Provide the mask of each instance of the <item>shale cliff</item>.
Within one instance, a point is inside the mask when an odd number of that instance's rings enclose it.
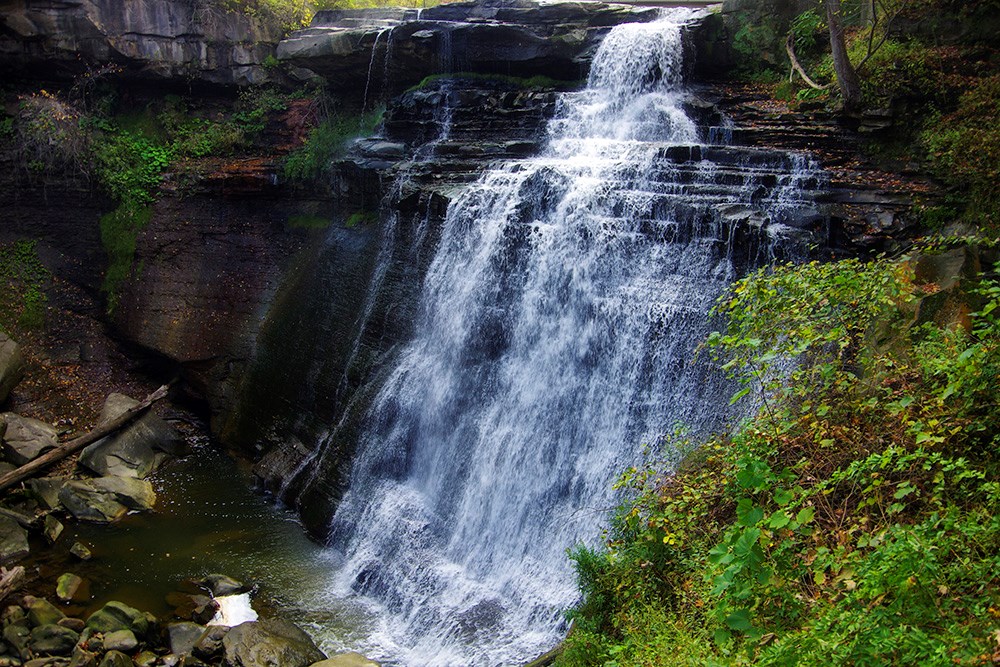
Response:
[[[253,19],[188,2],[69,2],[56,5],[26,0],[3,5],[0,67],[25,90],[46,79],[68,90],[89,76],[116,90],[117,99],[138,108],[162,97],[149,83],[174,91],[193,89],[212,106],[232,104],[232,87],[269,82],[289,86],[321,83],[341,109],[365,111],[384,104],[384,118],[374,136],[354,143],[317,182],[291,182],[280,168],[286,154],[306,136],[318,112],[304,103],[268,113],[262,134],[250,151],[228,158],[205,157],[168,167],[146,223],[137,233],[132,267],[110,319],[115,334],[183,376],[191,392],[209,402],[215,435],[259,460],[256,472],[270,491],[299,507],[311,533],[323,535],[342,492],[358,429],[388,362],[413,325],[421,283],[450,200],[490,164],[539,153],[560,91],[581,85],[597,44],[614,24],[654,19],[656,10],[587,3],[536,4],[525,0],[451,4],[420,11],[319,12],[310,27],[283,38]],[[0,239],[37,238],[39,254],[52,269],[98,298],[105,261],[98,218],[115,207],[84,173],[27,170],[9,150],[0,203],[9,212]],[[818,255],[877,247],[906,229],[909,197],[866,184],[864,173],[848,169],[831,183],[814,182],[816,205],[787,224],[815,235]],[[734,104],[723,89],[703,87],[686,101],[706,145],[735,137],[744,143],[813,150],[843,146],[849,134],[832,119],[755,117],[746,99]],[[691,70],[702,79],[723,73],[730,62],[722,23],[710,16],[688,31]],[[712,148],[662,156],[677,169],[694,173],[707,160],[722,160],[717,188],[731,187],[739,177],[736,153]],[[724,212],[737,240],[763,238],[772,220],[749,208],[731,207]],[[780,175],[765,175],[757,199],[767,199],[780,184]]]

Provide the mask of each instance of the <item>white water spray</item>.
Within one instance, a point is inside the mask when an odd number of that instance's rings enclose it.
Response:
[[[587,89],[563,97],[543,156],[490,171],[450,205],[437,253],[425,278],[416,331],[372,404],[346,495],[333,522],[330,546],[344,556],[330,593],[365,600],[382,620],[364,650],[383,660],[402,665],[515,665],[553,646],[565,630],[562,613],[577,597],[574,574],[564,551],[579,540],[593,540],[614,501],[611,485],[617,473],[638,460],[644,445],[657,445],[678,421],[701,433],[722,426],[729,386],[704,363],[692,363],[694,350],[708,331],[707,309],[736,272],[727,240],[733,235],[720,211],[738,204],[795,206],[787,187],[797,166],[780,157],[761,158],[744,176],[739,165],[718,168],[702,160],[696,125],[683,111],[681,31],[693,13],[683,10],[652,24],[628,24],[613,29],[595,56]],[[768,174],[778,187],[762,184]]]

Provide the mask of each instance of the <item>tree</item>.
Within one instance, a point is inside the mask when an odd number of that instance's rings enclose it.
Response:
[[[843,27],[840,19],[841,11],[841,0],[824,0],[827,17],[833,63],[844,105],[844,111],[851,112],[858,110],[861,106],[862,98],[861,84],[857,73],[849,58],[845,41]]]

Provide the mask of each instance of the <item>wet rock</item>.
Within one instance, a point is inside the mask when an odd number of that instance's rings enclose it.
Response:
[[[152,667],[157,663],[158,658],[157,654],[148,650],[146,650],[139,653],[134,659],[135,664],[139,667]]]
[[[85,623],[82,619],[70,617],[62,618],[58,623],[59,626],[65,627],[80,633],[84,631],[85,627]]]
[[[0,415],[0,420],[6,424],[6,428],[3,438],[3,453],[7,460],[16,465],[21,466],[36,458],[41,454],[57,445],[57,430],[51,425],[39,420],[8,412]]]
[[[223,626],[209,626],[195,644],[192,651],[195,656],[203,660],[211,661],[223,654],[224,650],[224,638],[229,633],[230,628]]]
[[[210,590],[213,596],[219,597],[246,592],[249,589],[241,583],[232,578],[222,574],[210,574],[200,581],[201,584],[209,590]]]
[[[119,651],[110,651],[105,654],[98,667],[134,667],[132,660],[129,656]]]
[[[26,625],[18,624],[13,624],[4,628],[3,633],[4,641],[11,646],[24,658],[27,654],[27,649],[30,638],[30,631]]]
[[[18,383],[23,375],[24,367],[24,360],[20,350],[20,346],[12,339],[0,331],[0,404],[5,402],[14,386]]]
[[[49,544],[55,543],[61,535],[64,529],[63,524],[53,515],[50,514],[45,516],[43,523],[43,534]]]
[[[224,639],[225,659],[228,664],[244,667],[267,667],[271,665],[281,665],[285,667],[305,667],[326,658],[306,633],[291,623],[275,619],[265,619],[257,621],[244,623],[231,629]]]
[[[134,633],[130,630],[120,630],[107,633],[104,636],[104,648],[109,651],[113,651],[130,652],[136,648],[139,643]]]
[[[348,652],[340,654],[319,662],[314,663],[311,667],[381,667],[379,663],[368,658],[360,653],[352,652]]]
[[[112,522],[122,517],[130,510],[141,511],[151,509],[155,501],[155,494],[151,485],[148,481],[126,477],[109,476],[93,479],[69,481],[59,493],[59,498],[68,511],[80,520],[102,523]]]
[[[30,634],[29,648],[33,653],[54,656],[70,656],[79,638],[79,634],[71,629],[55,624],[46,624],[34,628]]]
[[[1,621],[4,628],[11,625],[22,625],[27,627],[28,623],[24,610],[19,605],[10,605],[4,609]]]
[[[29,548],[27,532],[15,521],[7,517],[0,517],[0,565],[5,565],[21,559],[29,553]]]
[[[183,452],[183,441],[173,428],[155,414],[148,412],[140,418],[119,432],[95,442],[84,449],[78,462],[96,474],[143,478],[158,467],[169,456]],[[138,401],[122,394],[111,393],[106,400],[100,416],[100,423],[108,423],[137,405]]]
[[[80,646],[76,646],[72,655],[68,667],[97,667],[97,654],[87,650]]]
[[[93,557],[92,553],[87,546],[80,542],[76,542],[70,549],[70,554],[82,561],[88,561]]]
[[[56,586],[56,595],[58,599],[64,602],[69,602],[75,600],[85,581],[80,577],[71,573],[65,573],[58,578]]]
[[[58,497],[61,490],[69,478],[67,477],[47,477],[28,480],[25,484],[32,494],[42,507],[51,510],[57,510],[62,508],[62,504]]]
[[[198,642],[206,630],[205,626],[190,622],[179,622],[167,624],[167,632],[169,640],[169,646],[172,653],[178,655],[190,655]]]
[[[96,632],[105,634],[121,630],[131,630],[137,637],[144,637],[150,627],[149,621],[143,613],[123,603],[117,601],[107,602],[104,607],[93,614],[86,620],[86,626]]]
[[[36,598],[29,605],[27,611],[27,618],[32,626],[52,625],[56,624],[65,617],[64,613],[52,604],[46,600],[41,598]]]

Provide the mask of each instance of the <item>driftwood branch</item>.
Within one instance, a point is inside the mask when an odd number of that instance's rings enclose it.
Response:
[[[104,437],[113,433],[129,423],[146,410],[154,403],[167,395],[169,385],[163,385],[137,405],[116,418],[75,439],[68,442],[42,455],[30,462],[0,477],[0,492],[21,481],[32,476],[37,472],[59,461]]]
[[[829,88],[831,84],[823,85],[818,84],[811,79],[799,62],[794,51],[794,35],[790,32],[786,39],[786,50],[792,66],[795,71],[800,75],[807,85],[818,90],[825,90]]]
[[[0,568],[0,602],[18,590],[23,584],[26,577],[24,566],[16,566],[10,569],[4,568]]]

